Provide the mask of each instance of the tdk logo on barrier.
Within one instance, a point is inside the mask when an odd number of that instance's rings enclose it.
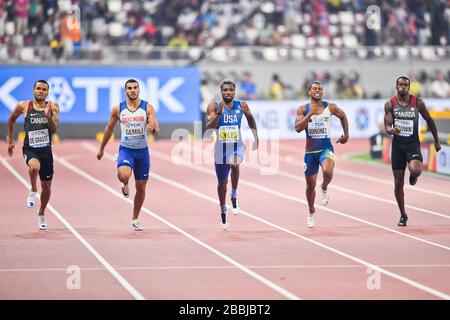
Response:
[[[56,102],[59,104],[61,112],[69,112],[75,104],[76,98],[74,93],[72,89],[66,79],[62,77],[52,77],[48,79],[49,87],[50,85],[48,100]]]
[[[84,104],[87,112],[92,113],[97,113],[99,106],[99,90],[109,90],[109,101],[101,101],[102,105],[107,103],[110,108],[124,99],[124,84],[130,78],[114,77],[73,77],[71,85],[65,77],[53,77],[49,79],[50,90],[48,99],[57,102],[60,106],[62,112],[69,112],[76,102],[77,97],[73,89],[84,90],[85,96]],[[168,110],[173,113],[184,113],[186,110],[185,106],[172,95],[186,80],[181,77],[172,77],[161,86],[159,78],[150,77],[144,80],[136,78],[140,85],[140,97],[145,100],[148,100],[154,107],[157,112],[162,102]],[[15,107],[18,101],[11,93],[24,82],[24,77],[10,77],[0,88],[0,100],[6,107],[12,111]]]

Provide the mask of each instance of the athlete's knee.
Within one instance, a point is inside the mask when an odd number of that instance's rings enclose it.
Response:
[[[122,183],[127,184],[129,179],[131,175],[127,173],[122,172],[118,172],[118,178]]]
[[[29,169],[29,173],[35,173],[33,174],[39,173],[40,169],[40,163],[37,161],[31,161],[28,163]]]
[[[330,168],[326,168],[328,169],[324,169],[323,172],[323,177],[326,179],[331,179],[333,175],[333,170]]]
[[[42,192],[50,192],[51,190],[51,181],[42,181],[41,184]]]
[[[146,184],[142,183],[137,183],[136,186],[136,192],[139,193],[145,193],[146,188]]]
[[[311,191],[315,190],[316,184],[315,180],[314,182],[312,181],[307,181],[306,184],[306,190],[310,192]]]
[[[394,179],[395,192],[396,191],[403,190],[404,184],[404,180],[399,178],[398,178]]]
[[[218,180],[218,187],[221,188],[226,188],[228,181],[228,179],[224,179],[226,180]]]
[[[410,171],[411,175],[415,176],[416,177],[420,176],[422,172],[422,168],[420,167],[413,167],[415,168],[410,168]]]

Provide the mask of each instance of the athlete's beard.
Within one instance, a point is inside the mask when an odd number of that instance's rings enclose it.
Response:
[[[407,97],[409,93],[408,92],[404,93],[402,93],[398,92],[399,97],[401,97],[403,99]]]
[[[228,104],[233,101],[233,98],[227,98],[223,97],[223,101],[227,104]]]
[[[137,99],[138,99],[138,95],[137,94],[135,98],[129,97],[131,96],[127,94],[127,98],[131,101],[133,101]]]
[[[45,98],[40,99],[35,96],[35,101],[39,104],[45,102]]]

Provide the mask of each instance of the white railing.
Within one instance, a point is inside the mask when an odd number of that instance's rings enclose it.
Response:
[[[104,64],[117,64],[118,62],[127,64],[147,62],[168,65],[188,65],[202,59],[203,61],[223,63],[236,62],[242,63],[253,62],[271,62],[276,63],[290,61],[325,61],[368,60],[407,61],[415,60],[424,61],[442,61],[450,59],[450,46],[404,46],[400,47],[386,46],[379,46],[367,47],[363,46],[347,47],[325,46],[305,47],[260,47],[254,46],[232,47],[217,47],[211,50],[198,47],[191,47],[186,50],[168,47],[158,47],[149,45],[135,46],[100,46],[81,47],[78,52],[63,52],[58,60],[55,51],[46,46],[24,47],[4,46],[0,47],[0,64],[13,64],[22,63],[31,64],[54,63],[88,63],[92,62]]]

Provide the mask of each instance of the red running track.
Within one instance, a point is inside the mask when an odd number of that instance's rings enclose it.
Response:
[[[303,141],[285,141],[280,144],[277,159],[272,154],[272,163],[276,169],[268,175],[257,162],[249,161],[242,165],[239,192],[242,213],[236,216],[230,215],[230,227],[225,232],[220,226],[214,165],[198,160],[207,155],[207,144],[196,149],[191,145],[158,140],[151,144],[151,176],[147,188],[147,195],[140,219],[145,229],[141,232],[132,231],[130,223],[132,205],[133,187],[130,201],[121,197],[112,154],[117,152],[117,143],[108,144],[106,157],[99,162],[95,157],[96,141],[65,141],[54,145],[55,165],[51,210],[47,209],[48,231],[38,231],[36,209],[28,209],[25,204],[28,178],[19,147],[12,158],[7,157],[5,142],[0,143],[1,208],[0,221],[0,299],[313,299],[450,299],[450,182],[448,178],[424,174],[415,187],[405,187],[407,210],[410,217],[408,228],[396,227],[399,215],[394,198],[392,173],[389,167],[345,160],[344,154],[369,150],[366,140],[335,146],[337,157],[335,174],[330,189],[330,204],[323,208],[318,195],[316,226],[311,229],[306,228],[307,210],[302,158],[304,145]],[[73,280],[70,266],[80,269],[80,289],[67,287]],[[180,163],[179,152],[182,147],[189,162]]]

